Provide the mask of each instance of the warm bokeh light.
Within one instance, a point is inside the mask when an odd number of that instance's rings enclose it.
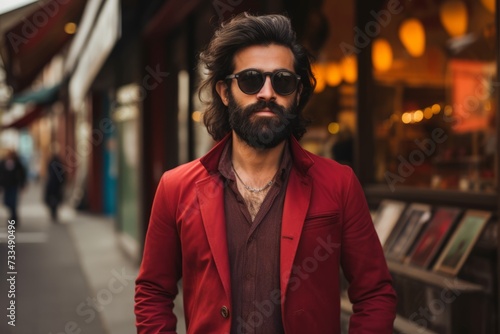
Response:
[[[393,59],[393,52],[390,43],[386,39],[378,38],[373,42],[372,51],[372,60],[374,68],[378,71],[386,71],[390,69],[392,65]]]
[[[323,91],[324,90],[326,86],[325,71],[325,66],[321,64],[315,63],[310,67],[312,67],[312,71],[316,79],[316,86],[314,91],[315,93],[319,93]]]
[[[330,134],[337,134],[339,132],[340,128],[340,127],[339,123],[335,122],[330,122],[328,126],[328,130]]]
[[[403,114],[401,119],[404,124],[408,124],[412,122],[412,113],[408,112],[407,112],[403,113]]]
[[[422,56],[425,51],[426,37],[424,28],[421,22],[415,18],[411,18],[404,21],[401,25],[399,29],[399,38],[409,54],[414,57],[418,57]]]
[[[432,108],[428,107],[426,109],[425,107],[424,114],[424,118],[426,119],[430,119],[432,118],[434,114]]]
[[[468,15],[466,6],[464,2],[457,0],[450,0],[445,2],[441,5],[439,13],[441,22],[445,29],[451,37],[456,37],[464,35],[466,33],[468,24]]]
[[[446,116],[450,116],[453,112],[453,108],[449,105],[447,105],[444,109],[444,113]]]
[[[69,22],[65,24],[64,29],[65,32],[70,35],[75,34],[77,29],[77,25],[76,24],[72,22]]]
[[[351,56],[345,57],[342,59],[341,63],[342,73],[344,80],[348,83],[352,84],[356,82],[357,80],[357,60],[356,56],[352,55]]]
[[[418,110],[413,113],[413,118],[414,122],[418,122],[422,121],[424,117],[424,112],[423,114],[422,110]]]
[[[481,0],[482,3],[487,9],[489,11],[492,13],[495,13],[495,9],[496,5],[495,4],[495,0]]]
[[[441,110],[441,106],[438,104],[434,104],[431,108],[434,114],[438,114]]]
[[[342,82],[342,74],[340,65],[336,62],[329,62],[325,69],[326,75],[326,82],[329,86],[334,87],[338,85]]]
[[[201,122],[202,118],[202,112],[200,111],[194,111],[192,114],[192,120],[196,122]]]

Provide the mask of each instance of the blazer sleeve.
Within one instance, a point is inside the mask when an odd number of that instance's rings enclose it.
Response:
[[[344,194],[343,225],[341,263],[344,274],[349,283],[348,294],[350,300],[353,305],[353,314],[350,319],[349,333],[363,334],[367,333],[380,334],[393,334],[393,324],[396,313],[396,295],[392,285],[392,278],[389,272],[381,244],[374,228],[364,193],[354,173],[349,169],[348,185],[347,190]]]
[[[176,333],[177,319],[173,312],[174,300],[178,292],[178,282],[182,275],[180,239],[176,225],[175,210],[172,202],[173,196],[169,195],[172,191],[167,184],[167,174],[164,174],[157,189],[152,208],[144,249],[142,261],[136,282],[135,295],[135,307],[137,334],[170,333]]]

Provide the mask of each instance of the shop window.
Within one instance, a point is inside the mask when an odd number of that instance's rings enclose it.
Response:
[[[401,2],[400,12],[387,18],[388,23],[372,43],[372,55],[375,96],[374,110],[375,160],[375,179],[380,183],[386,183],[393,190],[400,186],[407,186],[480,192],[494,192],[496,186],[495,163],[497,158],[495,121],[497,110],[495,91],[498,87],[496,76],[496,39],[494,11],[487,1],[457,0],[437,2]],[[392,57],[391,61],[383,60]]]
[[[310,3],[302,26],[296,26],[301,42],[314,57],[312,67],[317,83],[314,93],[304,110],[304,114],[311,122],[307,132],[301,140],[302,146],[314,153],[334,159],[343,164],[353,165],[354,155],[354,140],[356,136],[356,103],[357,61],[356,54],[341,46],[347,43],[353,43],[355,20],[354,2],[329,0],[327,1]],[[305,8],[295,8],[295,10],[288,8],[297,18],[302,16]],[[299,18],[293,21],[299,23]]]

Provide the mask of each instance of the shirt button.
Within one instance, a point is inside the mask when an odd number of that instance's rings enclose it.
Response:
[[[230,313],[229,312],[229,308],[228,310],[227,306],[222,306],[220,312],[223,318],[229,318]]]

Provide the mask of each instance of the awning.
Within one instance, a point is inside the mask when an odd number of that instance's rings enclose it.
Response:
[[[89,36],[86,45],[79,54],[77,65],[71,76],[69,83],[69,93],[70,105],[73,110],[78,110],[81,106],[88,91],[92,84],[114,47],[117,41],[121,36],[121,11],[120,0],[106,0],[102,6],[91,32],[89,31]],[[89,3],[91,6],[94,2]]]
[[[43,115],[46,107],[58,100],[61,87],[64,83],[62,82],[52,86],[42,88],[38,90],[26,92],[15,96],[11,99],[11,104],[16,105],[25,105],[25,113],[6,124],[2,124],[1,128],[16,128],[18,129],[23,128],[31,124],[35,120]]]
[[[24,17],[21,21],[5,32],[2,47],[2,56],[7,74],[7,82],[13,89],[15,93],[20,92],[30,85],[43,68],[61,49],[71,38],[64,30],[66,23],[71,22],[78,22],[87,0],[46,0],[30,14]]]
[[[11,102],[14,103],[31,103],[39,105],[47,105],[52,103],[57,100],[59,95],[59,91],[61,87],[61,83],[60,83],[50,87],[45,87],[41,89],[22,93],[23,94],[14,95]]]
[[[43,115],[44,112],[46,107],[41,105],[36,105],[33,107],[22,116],[18,118],[7,124],[2,125],[2,129],[13,128],[20,129],[25,127],[32,123],[32,122],[38,118]]]

